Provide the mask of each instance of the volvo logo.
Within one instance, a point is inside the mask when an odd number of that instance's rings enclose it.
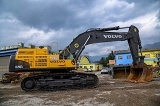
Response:
[[[122,38],[122,35],[103,35],[105,39],[106,38]]]

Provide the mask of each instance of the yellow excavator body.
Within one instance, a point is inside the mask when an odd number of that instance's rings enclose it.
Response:
[[[46,48],[20,48],[17,53],[15,59],[18,60],[27,62],[26,66],[30,69],[46,68],[59,69],[59,68],[64,69],[62,68],[66,69],[67,68],[72,69],[76,69],[76,64],[73,63],[71,59],[59,59],[59,54],[57,53],[49,53],[49,50]],[[20,66],[16,66],[20,68],[22,67]],[[25,67],[25,65],[22,66]]]

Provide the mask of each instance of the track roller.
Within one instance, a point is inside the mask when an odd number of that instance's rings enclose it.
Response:
[[[27,91],[31,91],[35,90],[36,86],[36,84],[35,80],[31,77],[29,77],[25,78],[21,83],[21,86],[22,90]]]

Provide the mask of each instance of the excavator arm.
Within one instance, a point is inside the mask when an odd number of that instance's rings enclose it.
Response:
[[[62,55],[64,55],[64,57],[68,57],[72,54],[76,61],[80,55],[87,45],[97,43],[108,42],[119,41],[123,41],[127,40],[128,42],[131,53],[133,60],[133,64],[138,64],[140,56],[138,54],[139,49],[141,53],[141,48],[142,48],[140,39],[139,34],[139,29],[132,25],[129,27],[122,27],[122,28],[118,26],[117,27],[105,28],[95,28],[90,29],[83,33],[79,35],[74,39],[73,40],[65,49],[61,54]],[[109,32],[115,30],[123,29],[125,28],[129,28],[128,32]]]
[[[104,28],[94,28],[90,29],[83,33],[77,36],[65,49],[60,55],[63,55],[63,57],[70,57],[70,55],[72,55],[75,61],[73,62],[76,63],[78,58],[82,52],[85,48],[86,45],[97,43],[108,42],[119,41],[123,41],[127,40],[129,46],[133,61],[133,64],[130,69],[130,73],[126,81],[137,82],[142,82],[151,81],[153,78],[153,73],[150,69],[144,62],[144,56],[142,56],[142,54],[141,49],[142,49],[140,37],[138,28],[132,25],[129,27],[122,27],[116,26],[118,27]],[[126,32],[110,32],[114,30],[126,29],[126,28],[130,29]],[[140,51],[140,56],[139,54]]]

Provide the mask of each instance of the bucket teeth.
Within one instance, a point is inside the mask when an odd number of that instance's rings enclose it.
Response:
[[[153,72],[151,68],[144,63],[139,65],[133,66],[131,66],[130,71],[130,73],[126,80],[128,82],[148,82],[152,80],[153,78]]]

